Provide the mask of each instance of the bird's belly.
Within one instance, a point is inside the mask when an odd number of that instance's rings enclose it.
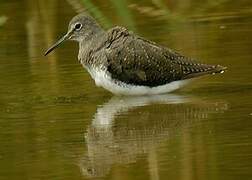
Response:
[[[104,70],[100,70],[88,69],[89,72],[91,76],[95,81],[96,85],[102,87],[115,94],[122,95],[143,95],[160,94],[167,93],[175,90],[180,88],[181,86],[185,85],[188,80],[184,80],[176,81],[166,84],[154,87],[147,87],[149,86],[127,84],[121,81],[113,79],[112,78],[110,74]]]

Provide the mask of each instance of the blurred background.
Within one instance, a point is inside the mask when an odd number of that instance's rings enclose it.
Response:
[[[252,179],[252,73],[251,69],[252,57],[252,0],[108,0],[0,0],[0,159],[0,179],[138,179],[179,179],[183,180],[202,179],[221,180]],[[187,56],[192,57],[203,63],[218,64],[229,67],[224,74],[199,78],[180,90],[168,95],[141,97],[116,97],[101,88],[96,87],[93,80],[77,61],[78,45],[74,42],[67,42],[47,57],[43,56],[45,50],[67,31],[68,23],[73,16],[84,11],[89,12],[106,30],[116,25],[126,27],[141,36],[173,49]]]

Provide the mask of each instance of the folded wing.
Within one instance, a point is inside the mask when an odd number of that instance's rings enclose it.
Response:
[[[108,64],[108,70],[111,74],[112,78],[124,82],[128,84],[148,86],[153,87],[166,84],[174,81],[187,79],[200,76],[207,74],[219,73],[224,71],[225,67],[218,65],[210,65],[197,63],[192,60],[173,51],[167,48],[160,46],[153,42],[144,39],[129,32],[124,28],[120,27],[116,27],[108,31],[108,38],[106,44],[106,56]]]

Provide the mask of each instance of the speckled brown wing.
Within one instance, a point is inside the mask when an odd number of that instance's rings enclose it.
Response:
[[[128,84],[148,86],[153,87],[166,84],[174,81],[186,79],[199,76],[206,74],[217,73],[223,71],[224,67],[218,65],[216,66],[196,63],[190,59],[183,56],[167,48],[160,46],[153,42],[144,39],[140,37],[128,32],[125,28],[117,27],[108,31],[108,37],[106,49],[106,54],[108,65],[107,69],[111,74],[113,79],[119,80]]]

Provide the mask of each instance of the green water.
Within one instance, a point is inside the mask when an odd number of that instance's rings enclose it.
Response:
[[[93,1],[85,0],[9,0],[0,0],[0,17],[4,17],[0,27],[0,168],[0,179],[60,179],[112,179],[116,180],[149,179],[153,180],[170,179],[181,179],[186,180],[203,179],[216,180],[251,179],[252,175],[252,28],[252,2],[248,0],[233,1],[229,0],[179,0],[175,1],[149,0],[134,1],[130,0]],[[117,97],[102,89],[95,86],[94,82],[77,61],[78,45],[73,42],[66,43],[48,57],[43,56],[44,51],[66,31],[69,20],[85,7],[106,29],[115,25],[122,25],[149,39],[174,49],[184,54],[210,64],[220,64],[228,67],[228,71],[223,74],[196,79],[184,88],[169,95],[142,97]]]

